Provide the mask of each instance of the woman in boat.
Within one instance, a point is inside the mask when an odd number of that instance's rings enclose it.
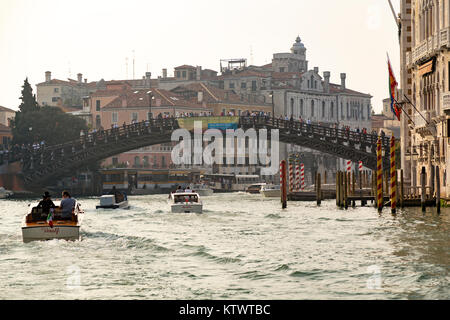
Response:
[[[42,213],[48,215],[49,213],[51,208],[57,208],[51,199],[51,196],[48,191],[46,191],[43,196],[43,200],[40,201],[37,207],[38,208],[42,208]]]

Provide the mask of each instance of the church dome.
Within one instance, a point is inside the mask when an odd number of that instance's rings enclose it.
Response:
[[[293,45],[292,49],[291,49],[293,53],[299,53],[305,51],[305,47],[303,43],[302,44],[301,40],[299,36],[296,38],[296,42]]]

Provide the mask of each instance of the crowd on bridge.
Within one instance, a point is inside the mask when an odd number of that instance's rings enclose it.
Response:
[[[116,124],[112,124],[110,130],[106,130],[102,127],[91,129],[87,131],[81,131],[79,144],[94,143],[111,138],[118,138],[122,133],[126,136],[133,134],[139,135],[149,131],[149,128],[164,128],[172,130],[178,127],[176,120],[177,118],[196,117],[212,117],[211,112],[207,112],[193,113],[181,113],[176,117],[166,114],[160,114],[155,118],[139,121],[132,121],[129,125],[124,122],[122,126]],[[247,110],[238,115],[245,123],[249,118],[254,125],[258,121],[276,121],[280,125],[293,127],[294,124],[303,126],[305,123],[309,132],[314,124],[315,127],[336,129],[336,135],[339,129],[337,123],[332,124],[328,123],[324,124],[320,123],[312,123],[309,117],[305,122],[300,116],[297,120],[292,116],[280,116],[277,118],[271,118],[270,113],[259,111],[253,111],[251,112]],[[27,155],[40,153],[48,147],[45,141],[41,141],[28,144],[14,145],[7,149],[0,150],[0,164],[4,164],[4,160],[15,161],[22,158]],[[368,133],[366,128],[361,129],[357,128],[352,130],[349,126],[342,126],[340,130],[346,133],[348,139],[351,132],[359,134],[362,133],[361,138],[364,139]],[[235,112],[222,112],[219,116],[235,116]],[[371,135],[377,135],[376,131],[372,131]],[[382,137],[384,138],[384,132],[381,132]],[[75,149],[72,145],[72,153]],[[58,146],[52,146],[53,149]]]

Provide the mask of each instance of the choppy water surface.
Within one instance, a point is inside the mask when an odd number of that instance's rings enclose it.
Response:
[[[336,209],[334,201],[324,202],[319,209],[312,203],[288,203],[288,210],[281,210],[279,199],[267,200],[257,195],[235,194],[223,194],[203,198],[205,211],[203,215],[170,213],[165,195],[130,197],[131,210],[95,210],[97,198],[79,199],[86,212],[82,227],[82,240],[74,242],[58,240],[23,244],[20,223],[29,201],[0,200],[0,299],[443,299],[450,299],[450,210],[444,209],[440,216],[430,209],[424,216],[418,209],[408,209],[393,217],[387,209],[381,216],[371,207],[342,210]]]

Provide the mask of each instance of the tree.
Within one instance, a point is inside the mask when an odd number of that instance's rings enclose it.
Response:
[[[22,102],[19,108],[21,110],[16,112],[15,119],[11,121],[12,135],[13,135],[12,144],[30,144],[43,141],[48,145],[61,143],[79,138],[81,130],[87,130],[87,126],[84,120],[75,116],[64,113],[59,107],[39,107],[33,94],[32,89],[27,78],[24,83],[21,98]]]
[[[34,94],[33,96],[33,91],[28,81],[28,78],[26,78],[22,87],[22,94],[21,98],[22,102],[19,107],[19,110],[24,113],[30,112],[37,111],[39,110],[39,106],[36,100],[36,98]]]
[[[49,145],[62,143],[80,138],[80,130],[87,130],[87,126],[84,120],[75,116],[64,113],[60,108],[47,106],[41,108],[37,111],[24,113],[18,112],[14,121],[14,125],[12,129],[13,139],[13,144],[26,144],[44,141]]]

